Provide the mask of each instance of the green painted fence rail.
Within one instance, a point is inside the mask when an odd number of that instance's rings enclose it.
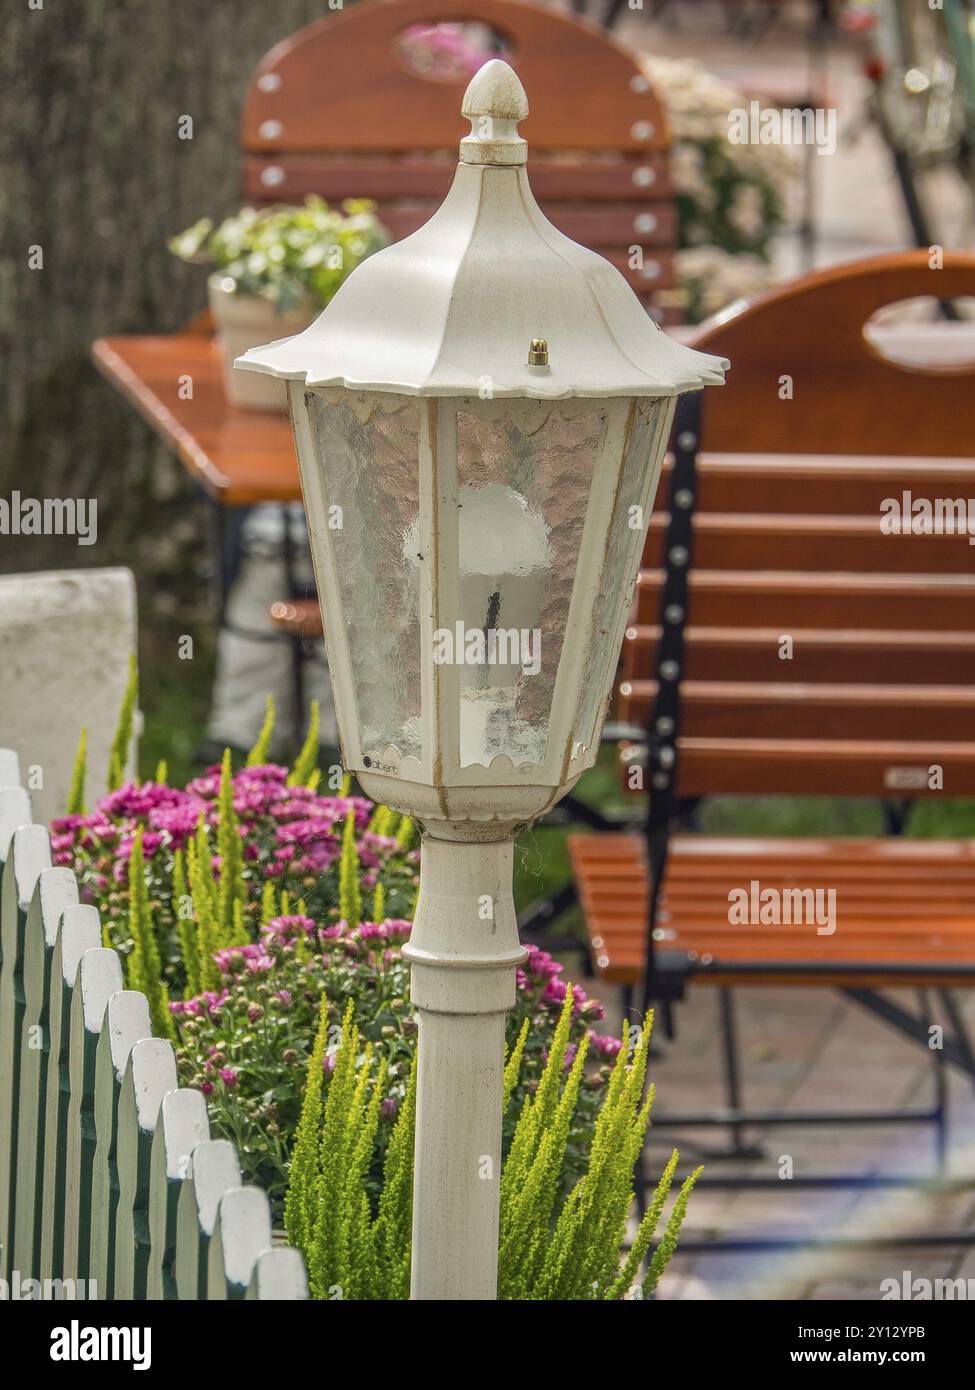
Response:
[[[29,793],[20,785],[18,760],[12,751],[0,748],[0,1273],[12,1297],[88,1299],[307,1300],[307,1275],[299,1252],[273,1240],[269,1199],[261,1189],[243,1185],[234,1145],[210,1136],[205,1100],[200,1092],[178,1087],[175,1056],[170,1041],[152,1037],[147,999],[124,986],[120,957],[103,946],[98,911],[81,902],[73,871],[52,865],[48,829],[32,822]]]

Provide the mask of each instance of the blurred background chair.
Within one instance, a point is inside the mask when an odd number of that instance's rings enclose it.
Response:
[[[674,1005],[697,982],[720,988],[728,1105],[719,1120],[732,1128],[735,1156],[746,1154],[748,1124],[776,1123],[778,1116],[744,1108],[730,989],[739,984],[820,985],[837,989],[927,1049],[934,990],[947,1025],[944,1048],[934,1053],[938,1103],[912,1116],[937,1123],[944,1153],[943,1063],[950,1060],[975,1081],[975,1054],[950,989],[975,985],[975,859],[970,840],[898,838],[914,798],[975,795],[975,640],[970,630],[975,597],[971,542],[975,529],[975,333],[968,324],[937,322],[938,300],[958,302],[975,294],[975,256],[950,256],[934,270],[926,253],[904,253],[816,273],[729,312],[695,335],[695,344],[733,360],[729,384],[701,409],[698,397],[679,413],[667,511],[655,514],[624,648],[618,718],[646,727],[646,741],[622,747],[626,785],[650,792],[645,834],[572,837],[570,849],[597,973],[623,984],[627,1004],[638,985],[673,1029]],[[884,803],[890,838],[834,839],[671,834],[678,802],[733,794],[878,798]],[[814,889],[835,891],[836,921],[821,933],[813,920],[732,920],[729,894],[754,883],[777,894]],[[872,322],[884,306],[933,295],[934,334],[902,322],[885,330]],[[877,1112],[847,1110],[806,1117],[823,1123],[878,1122]],[[946,521],[924,528],[913,522],[910,499],[926,499]],[[884,991],[899,985],[919,989],[916,1013]],[[676,1126],[719,1123],[714,1114],[673,1117]],[[907,507],[906,531],[881,524]],[[884,1118],[901,1124],[909,1114],[900,1107]],[[946,364],[946,339],[962,362]]]

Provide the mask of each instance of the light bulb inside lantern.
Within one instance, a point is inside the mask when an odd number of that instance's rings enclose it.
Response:
[[[464,484],[457,494],[458,585],[456,611],[442,615],[448,623],[434,632],[433,662],[457,667],[459,765],[486,764],[503,752],[517,762],[539,762],[544,754],[546,727],[532,723],[520,706],[528,682],[541,674],[543,654],[540,622],[551,565],[549,528],[537,508],[511,486],[494,481],[485,485]],[[416,576],[422,559],[419,548],[419,520],[417,516],[404,536],[404,558]]]
[[[464,646],[460,677],[460,765],[487,764],[504,752],[516,762],[539,763],[543,758],[546,729],[532,724],[520,707],[520,697],[527,683],[540,674],[544,650],[540,620],[551,563],[548,526],[529,500],[511,487],[495,482],[483,487],[468,485],[458,491],[459,602],[454,647],[462,637]]]

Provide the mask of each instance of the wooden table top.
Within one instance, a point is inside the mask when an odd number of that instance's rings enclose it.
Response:
[[[221,362],[216,342],[208,331],[191,330],[171,335],[111,337],[95,341],[91,354],[98,369],[131,402],[149,425],[174,449],[196,481],[221,505],[233,507],[271,501],[301,500],[301,490],[290,422],[286,414],[236,409],[228,403],[223,384]],[[875,330],[870,337],[885,344],[888,355],[896,357],[900,351],[912,352],[933,366],[975,358],[975,325],[969,322],[953,324],[911,324]],[[697,328],[685,327],[670,332],[679,339],[693,343]],[[192,399],[180,399],[180,382],[192,377]]]
[[[229,404],[224,390],[220,357],[215,340],[206,333],[186,332],[173,335],[112,337],[96,341],[91,352],[98,370],[130,401],[149,425],[174,449],[196,481],[223,506],[241,506],[260,502],[301,500],[301,490],[290,422],[286,414],[237,409]],[[180,399],[180,380],[188,376],[192,379],[192,399]]]

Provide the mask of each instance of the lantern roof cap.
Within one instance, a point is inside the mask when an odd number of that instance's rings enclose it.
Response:
[[[728,360],[691,350],[664,334],[651,319],[621,273],[604,258],[568,239],[551,224],[534,199],[524,165],[527,148],[516,127],[529,108],[521,82],[508,64],[496,58],[483,66],[470,82],[461,108],[473,127],[460,143],[460,160],[446,200],[423,228],[361,262],[316,320],[302,333],[247,351],[235,365],[286,380],[420,396],[525,397],[550,400],[571,397],[668,396],[722,382]],[[533,340],[542,339],[548,353],[538,351]]]

